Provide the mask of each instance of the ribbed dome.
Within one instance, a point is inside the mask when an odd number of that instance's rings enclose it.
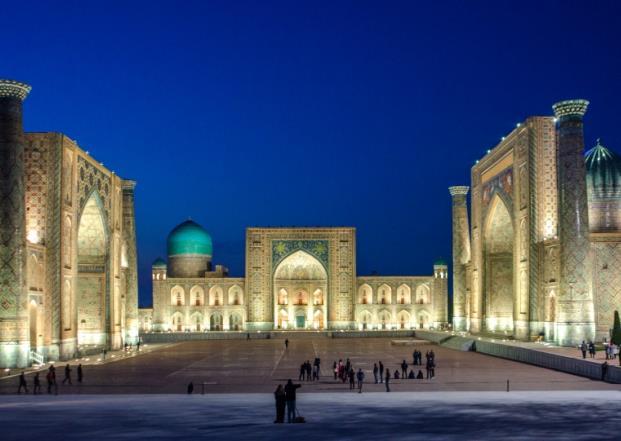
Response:
[[[436,259],[434,262],[434,266],[438,266],[442,265],[445,266],[447,265],[446,261],[440,258],[441,259]]]
[[[185,255],[199,255],[212,256],[212,239],[205,229],[195,222],[191,220],[187,220],[173,229],[169,235],[167,241],[168,256]]]
[[[606,196],[621,187],[621,158],[615,153],[603,146],[598,138],[596,145],[585,153],[585,162],[587,174],[587,183],[590,192],[594,192],[596,196]]]
[[[166,262],[160,257],[159,257],[152,263],[152,267],[155,268],[166,268],[167,266]]]

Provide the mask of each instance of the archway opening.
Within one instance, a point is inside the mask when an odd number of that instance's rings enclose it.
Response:
[[[309,253],[299,250],[286,257],[275,269],[273,282],[274,292],[274,326],[278,329],[324,329],[327,310],[327,303],[325,297],[327,290],[327,273],[323,265]],[[283,312],[287,315],[285,319]]]
[[[108,240],[101,200],[94,192],[86,202],[79,220],[77,239],[78,278],[75,288],[76,295],[75,299],[77,314],[77,337],[79,346],[95,347],[107,345],[106,319],[109,315],[106,299],[108,264]],[[70,285],[67,290],[71,290]]]
[[[511,215],[505,203],[496,195],[491,204],[485,231],[484,261],[485,269],[485,289],[484,304],[485,318],[484,322],[486,331],[494,333],[513,333],[514,281],[514,229]]]

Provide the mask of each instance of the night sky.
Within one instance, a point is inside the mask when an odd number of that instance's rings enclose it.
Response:
[[[151,304],[150,263],[158,256],[165,257],[166,236],[174,226],[190,217],[210,231],[214,241],[214,262],[228,266],[233,276],[244,274],[244,241],[246,226],[356,226],[358,274],[431,274],[435,258],[451,258],[450,185],[468,185],[471,164],[529,115],[551,115],[551,105],[561,99],[586,98],[592,102],[585,121],[587,147],[599,136],[607,147],[621,152],[618,105],[621,101],[621,1],[554,2],[398,1],[311,1],[243,1],[97,2],[3,2],[0,20],[3,41],[0,76],[30,83],[34,89],[25,104],[25,131],[62,131],[120,176],[137,180],[136,199],[141,305]]]

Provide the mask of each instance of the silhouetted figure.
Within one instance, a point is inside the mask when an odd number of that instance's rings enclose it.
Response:
[[[606,360],[602,365],[601,368],[601,380],[604,381],[605,381],[607,374],[609,366]]]
[[[285,349],[288,349],[289,341],[287,338],[285,341]]]
[[[414,369],[411,369],[409,373],[407,378],[410,379],[415,379]]]
[[[19,377],[19,378],[18,394],[21,394],[22,387],[24,389],[25,393],[28,393],[27,383],[26,382],[25,374],[26,373],[22,372]]]
[[[364,378],[365,376],[363,371],[361,370],[363,369],[359,369],[359,370],[356,376],[357,376],[358,386],[358,392],[361,393],[363,385]]]
[[[140,338],[137,342],[137,352],[140,352],[140,348],[141,344]]]
[[[333,364],[333,369],[334,379],[335,381],[337,380],[338,370],[337,363],[335,360]]]
[[[187,394],[192,394],[194,389],[194,387],[193,382],[190,382],[187,387]]]
[[[39,372],[36,372],[33,381],[34,383],[33,394],[40,394],[41,392],[41,386],[40,381]]]
[[[292,423],[295,418],[296,410],[296,389],[302,386],[299,384],[293,384],[291,379],[289,379],[284,389],[285,391],[286,397],[287,415],[288,423]]]
[[[284,419],[286,403],[286,394],[282,385],[279,385],[274,393],[276,408],[276,419],[273,423],[284,423]]]
[[[348,373],[348,377],[349,381],[350,389],[351,390],[355,388],[355,377],[356,377],[354,369],[353,370],[353,366]]]
[[[68,385],[72,385],[71,374],[71,369],[69,364],[68,363],[65,367],[64,372],[64,378],[62,383],[63,385],[67,382],[70,384]]]
[[[79,383],[82,383],[83,379],[83,369],[81,364],[79,364],[77,370],[77,378]]]
[[[383,382],[384,374],[384,366],[382,362],[380,360],[379,362],[379,370],[380,382]]]
[[[299,380],[299,381],[303,381],[304,379],[306,367],[304,362],[300,365]]]
[[[585,341],[583,340],[580,346],[580,349],[582,353],[583,358],[585,360],[588,347]]]
[[[418,373],[416,377],[418,379],[424,379],[424,376],[423,375],[422,370],[419,369]]]
[[[390,373],[389,369],[386,369],[385,383],[386,391],[386,392],[390,392],[389,381],[390,383]]]
[[[247,333],[247,337],[246,335],[247,338],[245,339],[250,340],[250,333]]]
[[[405,360],[403,360],[401,366],[401,377],[405,379],[407,376],[407,371],[408,365]]]
[[[374,363],[373,373],[374,377],[374,383],[377,384],[378,384],[378,381],[379,369],[377,365],[377,363]]]

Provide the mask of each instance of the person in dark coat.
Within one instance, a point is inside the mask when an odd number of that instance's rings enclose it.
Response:
[[[79,383],[82,383],[83,379],[83,369],[81,364],[79,364],[77,370],[77,378]]]
[[[424,379],[424,374],[423,376],[422,370],[419,369],[419,371],[416,377],[418,379]]]
[[[41,386],[40,381],[39,372],[36,372],[34,378],[34,385],[33,394],[40,394],[41,392]]]
[[[273,423],[284,423],[284,419],[286,403],[286,395],[284,389],[282,385],[279,385],[274,393],[276,408],[276,419]]]
[[[373,373],[374,377],[375,384],[378,384],[378,379],[379,369],[377,365],[377,363],[374,363]]]
[[[382,362],[380,360],[379,362],[379,369],[380,383],[383,383],[384,370],[384,366]]]
[[[289,341],[287,338],[285,341],[285,349],[288,349]]]
[[[389,384],[390,380],[390,373],[389,369],[386,369],[385,383],[386,391],[386,392],[390,392]]]
[[[190,382],[187,387],[187,394],[192,394],[194,389],[194,387],[193,382]]]
[[[587,348],[588,348],[586,342],[583,340],[580,346],[580,349],[584,360],[586,358]]]
[[[408,365],[405,360],[403,360],[401,366],[401,377],[405,379],[406,377],[407,379],[407,371]]]
[[[306,368],[305,363],[303,363],[300,367],[299,377],[299,381],[303,381],[304,379]]]
[[[296,389],[302,386],[299,384],[293,384],[291,379],[289,379],[284,389],[285,393],[287,411],[287,415],[288,423],[292,423],[295,418],[296,414]]]
[[[24,389],[25,393],[28,393],[27,383],[26,382],[25,374],[26,373],[22,372],[19,377],[19,378],[18,394],[21,394],[22,387]]]
[[[407,378],[410,379],[415,379],[414,369],[411,369],[409,373]]]
[[[356,376],[357,377],[358,387],[358,392],[360,393],[362,392],[362,388],[365,375],[361,368],[360,368]]]
[[[602,365],[601,368],[601,381],[605,381],[609,366],[606,360]]]
[[[62,384],[64,385],[66,381],[67,382],[71,385],[72,385],[71,374],[71,369],[69,364],[65,365],[64,374],[65,375]]]

